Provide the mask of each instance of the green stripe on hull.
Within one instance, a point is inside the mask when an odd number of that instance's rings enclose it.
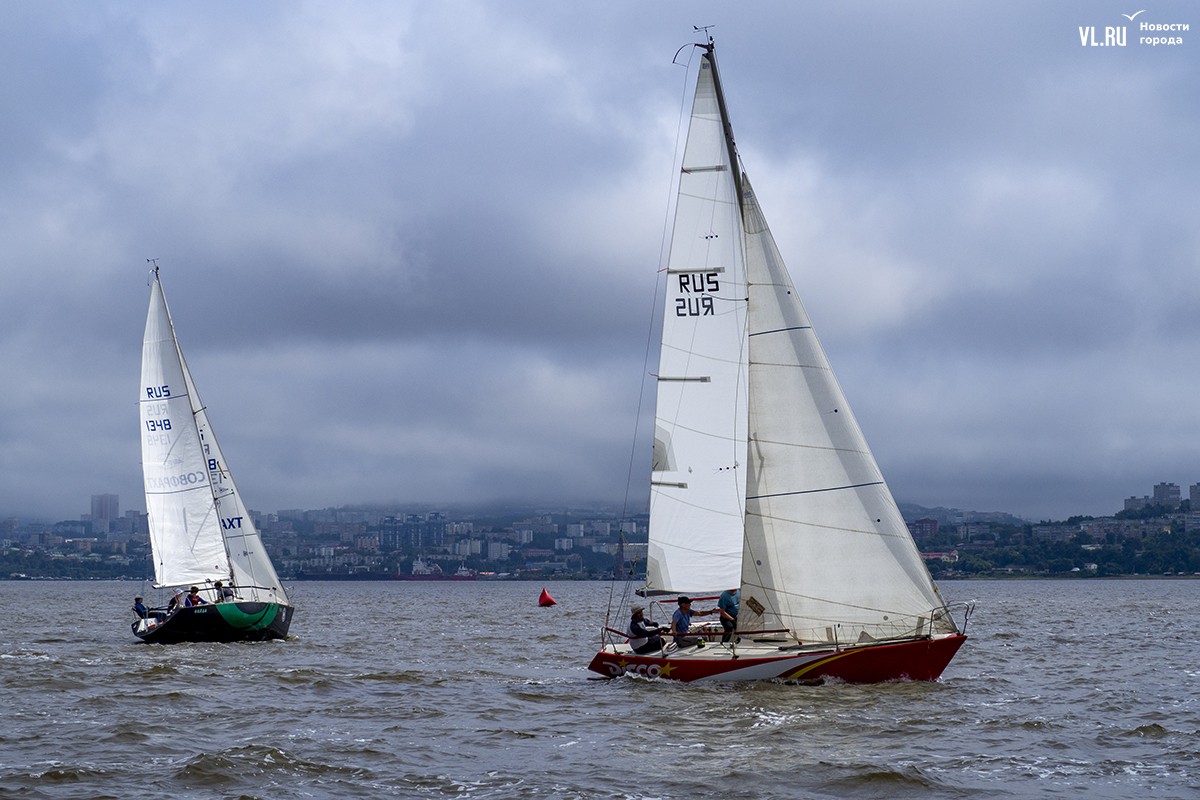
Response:
[[[224,621],[235,629],[255,631],[265,629],[274,621],[279,607],[277,603],[268,603],[261,612],[251,614],[243,611],[237,603],[216,603],[215,606]]]

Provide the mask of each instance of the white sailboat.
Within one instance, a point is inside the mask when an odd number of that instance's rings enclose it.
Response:
[[[133,625],[135,635],[148,642],[261,640],[286,637],[294,612],[231,476],[177,341],[156,266],[151,275],[151,294],[144,338],[139,402],[146,501],[157,587],[197,588],[195,605],[153,609]]]
[[[777,678],[871,682],[902,678],[936,680],[962,643],[970,605],[963,603],[961,627],[937,590],[835,378],[780,255],[737,154],[711,40],[703,48],[680,178],[670,254],[660,357],[653,457],[646,597],[687,594],[700,603],[727,589],[741,592],[735,636],[723,637],[720,625],[699,628],[705,644],[679,647],[666,635],[658,652],[635,654],[628,644],[629,631],[610,628],[589,668],[609,677],[630,672],[680,680]],[[669,619],[675,604],[658,601],[661,619]]]

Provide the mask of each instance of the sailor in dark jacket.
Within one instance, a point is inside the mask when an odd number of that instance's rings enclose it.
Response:
[[[635,654],[645,654],[663,650],[663,640],[658,634],[662,629],[660,625],[644,620],[644,606],[634,605],[631,610],[631,618],[627,632],[630,638],[629,643]]]

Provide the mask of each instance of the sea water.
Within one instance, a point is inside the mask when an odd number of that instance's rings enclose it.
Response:
[[[1200,796],[1200,676],[1196,604],[1200,581],[1188,580],[946,582],[940,587],[948,599],[978,599],[967,642],[938,682],[873,685],[683,684],[632,677],[596,681],[588,670],[614,586],[607,583],[565,582],[547,584],[558,606],[538,608],[539,583],[298,583],[291,590],[297,613],[287,642],[146,646],[131,636],[129,607],[141,584],[116,582],[0,582],[0,798],[614,798],[1020,798],[1024,797],[1191,798]]]

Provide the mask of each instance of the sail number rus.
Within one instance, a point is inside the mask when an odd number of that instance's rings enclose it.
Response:
[[[675,309],[677,317],[714,315],[713,295],[718,294],[720,289],[717,272],[710,273],[687,273],[679,274],[679,292],[689,296],[677,297]]]

